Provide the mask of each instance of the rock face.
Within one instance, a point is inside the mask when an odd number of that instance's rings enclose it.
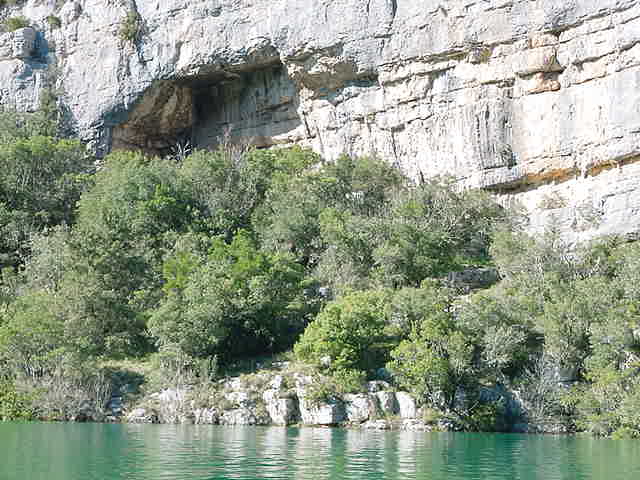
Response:
[[[248,426],[257,425],[342,426],[381,430],[391,429],[454,431],[462,428],[453,416],[436,411],[426,406],[418,407],[416,400],[409,392],[396,391],[385,381],[369,381],[356,393],[341,393],[328,391],[328,378],[316,373],[312,375],[293,370],[269,370],[220,380],[214,383],[170,388],[137,399],[138,403],[130,407],[119,389],[111,398],[106,412],[98,411],[88,401],[80,403],[72,421],[98,421],[136,423],[202,424],[234,426]],[[574,427],[567,418],[552,418],[542,411],[536,402],[511,386],[499,384],[491,387],[483,387],[473,401],[500,406],[500,414],[495,424],[499,430],[526,433],[567,433]],[[456,400],[460,411],[464,410],[467,396],[461,390]],[[567,388],[559,383],[557,388]]]
[[[505,202],[516,199],[536,214],[533,229],[554,220],[576,239],[606,233],[636,233],[640,218],[640,4],[634,0],[448,0],[439,2],[419,0],[143,0],[114,3],[110,0],[86,0],[61,3],[30,0],[23,7],[3,10],[0,15],[21,14],[30,19],[34,28],[0,36],[0,103],[34,109],[47,72],[52,72],[64,106],[77,132],[103,154],[114,148],[137,148],[160,153],[187,139],[199,146],[212,146],[224,138],[264,146],[298,143],[311,147],[330,159],[344,152],[355,155],[375,154],[403,166],[414,177],[453,174],[463,186],[480,186],[502,194]],[[51,14],[59,17],[60,29],[44,19]]]
[[[21,110],[32,110],[38,106],[41,92],[46,83],[48,66],[46,59],[40,57],[38,35],[35,29],[31,27],[17,29],[12,32],[0,33],[0,106],[4,105]],[[0,19],[2,12],[0,8]]]
[[[295,423],[299,420],[298,399],[294,392],[286,390],[285,380],[282,375],[276,375],[269,383],[266,390],[262,394],[262,398],[272,423],[279,425],[287,425]]]
[[[36,31],[30,27],[26,27],[0,35],[0,61],[15,59],[29,59],[35,51]]]
[[[210,385],[203,391],[197,386],[170,388],[149,395],[141,399],[138,405],[125,412],[122,408],[122,398],[118,397],[117,402],[123,415],[111,420],[131,423],[218,424],[231,426],[242,425],[292,425],[327,426],[346,425],[376,428],[384,424],[386,428],[403,428],[402,420],[413,420],[412,429],[417,424],[423,424],[413,398],[407,392],[393,392],[386,381],[369,381],[358,394],[336,394],[320,397],[314,393],[314,387],[328,379],[321,376],[313,376],[297,372],[259,372],[253,374],[218,381],[215,385]]]
[[[418,416],[417,413],[417,408],[415,400],[406,392],[396,392],[396,399],[398,406],[398,411],[401,418],[406,419],[414,419]]]
[[[363,393],[359,394],[347,394],[342,397],[346,408],[346,417],[347,421],[357,424],[378,416],[380,409],[377,398],[375,395],[368,393]]]
[[[126,423],[159,423],[159,420],[157,414],[144,408],[137,408],[132,411],[126,416]]]
[[[489,267],[480,267],[478,268],[469,268],[454,272],[450,272],[447,277],[447,281],[461,290],[469,292],[475,289],[488,287],[499,281],[499,274],[497,269]]]

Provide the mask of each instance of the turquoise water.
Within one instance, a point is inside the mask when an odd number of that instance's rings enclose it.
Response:
[[[604,440],[580,437],[400,432],[377,432],[353,430],[310,428],[271,428],[195,426],[82,424],[0,424],[0,480],[179,479],[414,479],[470,480],[477,479],[576,480],[583,479],[628,480],[640,479],[640,441]]]

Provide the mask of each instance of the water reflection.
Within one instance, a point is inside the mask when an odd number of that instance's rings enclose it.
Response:
[[[603,440],[581,437],[462,434],[428,434],[416,432],[377,432],[320,428],[230,428],[205,426],[29,424],[0,424],[0,479],[60,480],[115,479],[284,479],[416,479],[438,480],[511,479],[530,480],[589,479],[626,480],[640,477],[640,442]]]

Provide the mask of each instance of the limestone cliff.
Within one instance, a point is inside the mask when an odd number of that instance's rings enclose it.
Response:
[[[161,153],[187,138],[197,146],[212,146],[223,137],[264,146],[297,143],[310,146],[330,159],[342,153],[378,155],[401,165],[414,176],[453,174],[463,186],[481,186],[501,194],[506,202],[516,198],[534,213],[534,229],[554,217],[575,240],[603,233],[635,233],[640,227],[640,3],[633,0],[82,0],[30,0],[24,4],[0,8],[1,18],[24,15],[32,26],[0,35],[0,102],[26,110],[35,108],[43,88],[56,88],[70,127],[102,154],[114,148],[138,148]]]

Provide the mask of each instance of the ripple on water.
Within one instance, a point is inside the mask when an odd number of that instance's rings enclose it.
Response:
[[[333,479],[518,480],[631,480],[640,477],[640,442],[604,440],[580,437],[402,432],[379,432],[318,428],[269,428],[155,425],[43,424],[10,424],[0,424],[0,479],[33,480],[148,480],[297,479],[306,480]]]

